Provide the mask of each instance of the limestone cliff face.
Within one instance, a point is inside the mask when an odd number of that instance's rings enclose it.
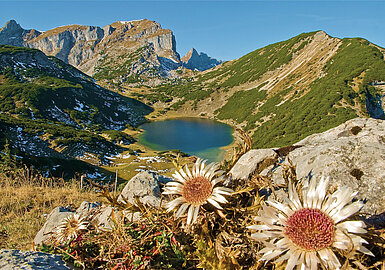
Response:
[[[145,19],[136,21],[119,21],[101,28],[93,26],[73,25],[58,27],[43,33],[33,30],[25,30],[13,20],[8,22],[0,31],[0,44],[22,46],[39,49],[48,55],[54,56],[92,76],[99,75],[99,79],[119,81],[135,73],[136,77],[128,80],[133,83],[139,81],[138,73],[141,77],[141,81],[154,77],[154,74],[166,78],[170,76],[169,71],[176,69],[181,66],[180,57],[176,50],[176,43],[175,38],[171,30],[163,29],[159,23]],[[123,64],[124,69],[120,68]]]
[[[88,26],[73,25],[71,26],[66,26],[57,28],[43,33],[35,38],[28,40],[25,44],[27,47],[39,49],[45,53],[45,54],[54,56],[73,66],[78,67],[83,62],[88,60],[93,57],[94,53],[95,45],[103,38],[104,34],[102,29],[98,27]]]
[[[203,71],[214,67],[220,64],[222,62],[210,57],[206,54],[202,52],[198,54],[198,53],[193,47],[191,50],[187,52],[187,54],[183,57],[181,59],[183,63],[183,66],[189,69]]]

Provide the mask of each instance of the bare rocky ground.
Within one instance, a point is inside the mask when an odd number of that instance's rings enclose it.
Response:
[[[59,270],[63,270],[76,269],[67,264],[63,261],[60,255],[49,254],[41,252],[31,251],[10,250],[4,249],[6,250],[0,250],[0,269],[7,270],[17,270],[21,269],[26,270],[48,270],[52,269]]]

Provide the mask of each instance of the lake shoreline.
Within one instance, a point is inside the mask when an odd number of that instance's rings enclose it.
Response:
[[[144,124],[139,127],[141,132],[137,136],[137,142],[155,151],[164,151],[172,149],[178,149],[190,155],[200,156],[211,161],[220,161],[227,155],[225,153],[229,146],[232,147],[235,140],[234,135],[234,128],[226,124],[216,120],[199,117],[183,117],[167,118],[159,119]],[[146,129],[148,133],[142,131]]]

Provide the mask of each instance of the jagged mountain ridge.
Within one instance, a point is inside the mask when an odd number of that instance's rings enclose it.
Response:
[[[23,29],[15,20],[9,20],[5,25],[5,26],[0,29],[0,44],[7,45],[22,47],[27,41],[32,39],[40,35],[42,33],[34,29],[28,30]]]
[[[305,33],[285,41],[279,42],[254,51],[238,59],[227,62],[210,70],[195,76],[193,80],[182,85],[174,84],[160,86],[154,90],[159,100],[174,97],[173,109],[185,114],[218,118],[248,130],[253,135],[254,147],[260,148],[285,146],[295,142],[311,134],[324,131],[358,116],[384,118],[384,109],[381,105],[385,95],[385,88],[378,81],[385,81],[385,67],[384,54],[385,50],[362,38],[350,38],[342,39],[331,37],[321,30],[317,32]]]
[[[0,31],[0,44],[22,46],[39,49],[47,55],[54,56],[90,75],[102,80],[130,84],[152,82],[149,84],[158,84],[166,79],[179,78],[181,72],[174,72],[184,66],[176,49],[176,40],[171,30],[162,28],[159,23],[145,19],[134,21],[119,21],[101,28],[96,26],[73,25],[58,27],[42,33],[35,30],[24,30],[13,20],[9,21]],[[201,70],[213,66],[214,60],[207,57],[201,59],[195,67],[194,62],[189,64],[187,68]],[[205,64],[204,59],[210,62]]]
[[[120,95],[96,85],[93,79],[75,68],[54,57],[48,57],[38,50],[26,48],[0,45],[0,133],[2,133],[0,144],[4,144],[5,137],[12,143],[12,147],[31,156],[42,157],[71,158],[80,158],[90,154],[102,158],[106,155],[119,152],[119,147],[111,140],[107,140],[99,134],[110,134],[110,129],[123,140],[132,140],[128,136],[116,130],[123,129],[128,126],[136,126],[146,121],[144,116],[153,110],[140,102]]]
[[[181,58],[182,63],[183,61],[183,66],[189,69],[194,70],[204,71],[212,68],[222,63],[222,61],[217,61],[219,60],[210,57],[206,54],[202,52],[199,53],[193,48],[187,52],[185,56]]]

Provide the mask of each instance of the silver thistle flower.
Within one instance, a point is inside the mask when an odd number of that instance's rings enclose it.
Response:
[[[331,194],[327,194],[328,178],[322,177],[317,186],[315,178],[310,181],[309,186],[302,189],[303,200],[300,199],[294,185],[289,182],[288,197],[284,195],[282,203],[269,198],[259,212],[256,219],[261,225],[252,225],[247,228],[259,231],[251,235],[252,237],[264,243],[265,247],[259,252],[263,255],[261,260],[268,261],[277,258],[275,262],[287,261],[286,270],[290,270],[297,266],[297,269],[307,269],[316,270],[319,263],[328,269],[338,269],[342,266],[334,253],[334,249],[359,251],[369,255],[374,255],[362,245],[368,243],[357,234],[363,234],[367,232],[363,221],[345,220],[360,210],[364,204],[360,201],[351,202],[357,192],[353,193],[351,189],[346,187],[341,188]]]
[[[206,166],[204,161],[198,158],[191,171],[189,169],[186,164],[185,170],[181,169],[172,174],[176,181],[173,181],[166,184],[163,194],[172,195],[179,195],[179,197],[166,204],[167,211],[171,211],[178,206],[181,205],[176,212],[176,217],[181,217],[188,209],[187,220],[187,224],[191,224],[195,222],[198,216],[199,210],[202,205],[209,203],[218,209],[222,209],[219,203],[226,203],[228,202],[223,195],[230,195],[234,191],[225,187],[216,187],[217,184],[224,181],[223,171],[219,171],[219,163],[212,163]]]
[[[86,219],[85,217],[80,217],[79,214],[73,214],[63,219],[63,220],[60,224],[56,229],[55,236],[56,242],[60,243],[64,243],[71,240],[76,239],[81,231],[86,231],[89,223]]]

